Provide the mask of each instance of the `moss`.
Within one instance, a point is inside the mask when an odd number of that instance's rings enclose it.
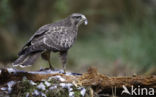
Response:
[[[81,95],[80,90],[75,87],[76,86],[72,86],[74,94],[74,97],[81,97]]]
[[[58,87],[58,88],[51,90],[48,91],[47,96],[48,97],[69,97],[69,95],[68,90],[64,88]]]
[[[52,78],[49,80],[48,81],[49,83],[54,84],[59,84],[61,82],[59,80]]]
[[[74,91],[74,97],[81,97],[81,95],[80,91]]]
[[[35,86],[31,85],[29,81],[30,80],[24,80],[22,81],[17,83],[13,88],[13,90],[11,94],[12,97],[17,97],[17,95],[20,97],[25,97],[28,92],[30,95],[29,97],[31,97],[31,94],[35,88]]]
[[[63,87],[59,86],[60,82],[58,80],[54,79],[49,80],[48,82],[51,83],[51,86],[48,86],[48,88],[45,84],[45,83],[43,80],[42,82],[46,87],[46,90],[42,90],[37,88],[37,85],[39,85],[41,82],[36,83],[38,84],[36,85],[32,85],[30,82],[30,80],[24,79],[20,82],[16,83],[12,90],[13,90],[11,94],[11,97],[26,97],[27,94],[29,94],[29,97],[34,97],[34,90],[36,90],[40,92],[41,93],[47,94],[45,95],[48,97],[69,97],[69,93],[67,88],[61,88]],[[70,87],[74,90],[71,91],[74,92],[74,97],[82,97],[81,93],[80,92],[81,90],[74,86]],[[49,87],[53,86],[53,85],[57,85],[57,88],[55,89],[50,90]],[[36,97],[42,97],[41,94]],[[84,97],[88,97],[90,96],[86,96]]]

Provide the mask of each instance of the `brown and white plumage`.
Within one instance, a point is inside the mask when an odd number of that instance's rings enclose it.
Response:
[[[27,42],[19,53],[19,57],[13,64],[14,66],[18,66],[18,65],[22,67],[32,65],[40,55],[49,62],[50,67],[53,69],[53,68],[50,62],[50,53],[51,51],[56,52],[60,52],[61,59],[62,61],[63,67],[65,70],[66,58],[68,49],[72,46],[77,36],[78,29],[79,25],[83,23],[87,24],[87,20],[85,16],[83,14],[75,13],[62,20],[55,23],[45,25],[39,28],[34,34]]]

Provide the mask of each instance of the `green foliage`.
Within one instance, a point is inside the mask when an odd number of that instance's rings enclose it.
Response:
[[[62,13],[67,13],[69,9],[69,6],[67,4],[67,0],[58,0],[55,2],[55,6],[54,7],[56,8],[56,12],[60,13],[64,12]]]
[[[12,15],[11,12],[12,12],[9,4],[9,0],[1,0],[0,3],[0,24],[1,26],[8,23],[6,22],[10,20],[8,19],[10,19]]]
[[[68,0],[57,0],[54,5],[55,14],[56,13],[62,15],[67,14],[69,10],[69,8],[68,3],[67,5]],[[58,15],[54,14],[53,15],[54,20],[56,20],[60,19],[61,16],[56,16]]]

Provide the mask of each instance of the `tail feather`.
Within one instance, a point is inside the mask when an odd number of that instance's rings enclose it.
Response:
[[[28,55],[20,55],[15,61],[12,65],[15,66],[17,66],[21,64],[27,56]]]
[[[34,64],[34,63],[38,58],[40,55],[40,53],[34,53],[36,54],[32,54],[28,55],[28,57],[22,62],[24,63],[20,65],[26,66]]]
[[[37,59],[40,55],[39,51],[38,53],[34,53],[27,55],[20,55],[18,59],[13,63],[13,66],[21,66],[19,67],[31,66]]]

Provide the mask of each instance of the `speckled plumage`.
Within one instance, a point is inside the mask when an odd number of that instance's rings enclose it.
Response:
[[[67,53],[68,49],[72,46],[77,36],[78,28],[78,26],[84,22],[86,23],[87,21],[86,17],[84,15],[77,13],[75,13],[62,20],[55,23],[45,25],[39,28],[34,34],[27,42],[19,53],[19,58],[12,64],[15,65],[21,65],[25,66],[28,65],[32,65],[35,60],[36,60],[39,55],[45,52],[48,53],[46,52],[50,53],[51,51],[56,52],[60,52],[60,56],[61,55],[62,55],[61,53]],[[26,58],[28,59],[30,60],[26,60]],[[31,63],[28,61],[32,61]],[[29,58],[32,57],[32,59]],[[64,65],[66,63],[65,61]],[[65,57],[64,59],[66,59]]]

